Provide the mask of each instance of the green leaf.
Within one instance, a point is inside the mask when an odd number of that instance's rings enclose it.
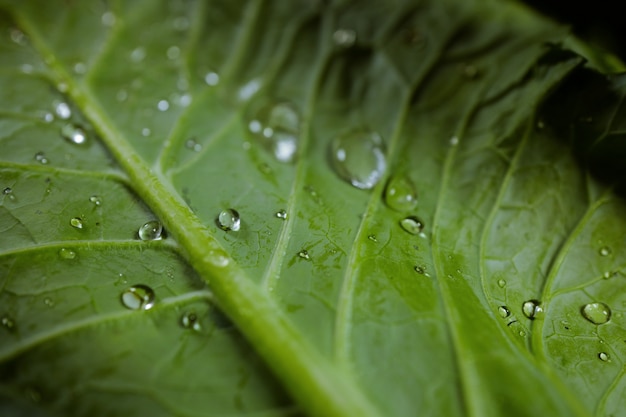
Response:
[[[506,2],[416,1],[141,1],[4,3],[0,24],[0,190],[0,411],[9,415],[354,416],[499,416],[504,415],[597,416],[624,415],[624,305],[624,204],[617,192],[591,175],[605,164],[603,179],[622,181],[619,158],[624,127],[623,80],[617,76],[610,81],[580,68],[583,59],[560,48],[568,32],[515,4]],[[141,240],[140,227],[145,229],[159,239]]]

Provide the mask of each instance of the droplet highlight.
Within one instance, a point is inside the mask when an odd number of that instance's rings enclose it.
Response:
[[[49,161],[43,152],[38,152],[34,155],[34,159],[38,162],[43,165],[45,165],[49,163]]]
[[[14,320],[10,317],[5,315],[0,320],[0,324],[6,329],[10,332],[16,331],[15,330],[16,325]]]
[[[68,104],[64,102],[58,102],[55,107],[55,112],[60,119],[66,120],[70,118],[72,114],[72,112]]]
[[[414,216],[409,216],[402,219],[399,223],[402,229],[411,234],[417,235],[423,231],[424,225],[422,221],[418,217]]]
[[[124,306],[125,307],[132,310],[148,310],[153,307],[155,300],[155,294],[152,288],[141,284],[137,284],[122,292],[121,297],[121,301]]]
[[[602,361],[605,362],[609,362],[610,360],[610,355],[605,352],[601,352],[598,354],[598,358]]]
[[[298,252],[298,257],[299,257],[306,260],[310,260],[310,256],[307,250],[304,249]]]
[[[75,217],[71,219],[70,220],[70,225],[75,228],[78,229],[83,229],[84,225],[83,220],[79,217]]]
[[[138,235],[139,239],[143,241],[147,241],[160,240],[162,236],[162,232],[163,230],[162,226],[160,222],[155,220],[147,222],[138,229]]]
[[[93,195],[89,197],[89,201],[96,206],[101,206],[102,202],[102,198],[97,195]]]
[[[522,305],[522,311],[524,315],[528,318],[532,320],[534,319],[543,311],[538,300],[534,300],[525,301]]]
[[[601,248],[600,247],[599,252],[600,256],[607,257],[605,256],[609,256],[612,252],[611,249],[607,246],[605,246]]]
[[[275,217],[285,220],[287,218],[287,214],[286,210],[280,210],[275,213]]]
[[[71,260],[76,259],[77,255],[76,252],[70,249],[64,248],[59,249],[59,254],[60,258],[67,260]]]
[[[288,102],[281,101],[279,102],[271,102],[261,107],[254,117],[248,122],[248,130],[258,142],[272,153],[276,160],[283,163],[289,163],[294,161],[297,155],[300,133],[300,116],[297,110],[293,104]]]
[[[61,134],[64,139],[72,144],[81,145],[85,144],[87,140],[87,135],[83,128],[69,123],[63,126],[61,130]]]
[[[238,231],[241,225],[241,221],[239,213],[234,209],[230,208],[220,212],[217,219],[218,226],[223,230],[228,231]]]
[[[188,329],[192,329],[196,331],[200,331],[201,330],[201,326],[199,322],[199,319],[196,313],[192,312],[187,312],[181,316],[180,323],[183,328]]]
[[[498,313],[500,317],[505,318],[509,317],[510,315],[511,314],[509,309],[505,306],[502,306],[498,307]]]
[[[417,205],[417,193],[414,185],[408,177],[404,175],[394,175],[387,182],[384,192],[384,200],[386,205],[393,210],[400,212],[408,212],[413,210]]]
[[[344,48],[348,48],[352,46],[356,43],[357,37],[357,32],[351,29],[342,29],[344,28],[336,30],[333,34],[333,40],[336,45]]]
[[[365,129],[354,130],[337,136],[330,142],[330,153],[331,165],[339,177],[360,189],[370,189],[374,187],[382,177],[386,168],[386,160],[383,141],[381,136],[378,133]]]
[[[582,316],[590,322],[597,325],[605,324],[610,320],[612,312],[609,306],[601,302],[594,302],[586,304],[581,308],[581,312]]]

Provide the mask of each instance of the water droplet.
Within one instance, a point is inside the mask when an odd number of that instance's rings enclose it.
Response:
[[[43,152],[37,152],[34,157],[35,160],[44,165],[47,164],[48,164],[49,161],[48,160]]]
[[[610,360],[610,355],[604,352],[600,352],[598,355],[598,357],[601,361],[605,362],[609,362]]]
[[[287,218],[287,214],[286,210],[280,210],[274,214],[278,218],[285,220]]]
[[[190,105],[192,100],[192,96],[189,94],[182,94],[177,100],[177,104],[181,106],[182,107],[186,107]]]
[[[163,112],[168,110],[170,105],[168,101],[166,100],[160,100],[157,104],[157,106],[158,110]]]
[[[19,45],[25,45],[27,42],[27,38],[25,34],[20,30],[16,28],[12,28],[10,31],[10,37],[13,42]]]
[[[71,143],[79,145],[85,144],[87,137],[85,131],[81,127],[68,123],[63,126],[61,130],[61,134],[64,139]]]
[[[333,34],[333,40],[336,45],[344,48],[348,48],[354,45],[356,41],[357,36],[356,31],[349,29],[337,29]]]
[[[11,332],[15,331],[15,321],[11,318],[10,317],[5,315],[0,320],[0,322],[4,328]]]
[[[13,188],[7,187],[3,189],[3,195],[8,195],[12,194],[12,189]]]
[[[30,74],[34,71],[34,67],[32,65],[28,64],[22,64],[20,67],[21,71],[25,74]]]
[[[49,307],[54,307],[55,303],[54,302],[51,298],[46,297],[43,301],[46,306]]]
[[[102,201],[100,197],[96,195],[91,195],[93,196],[89,197],[89,201],[95,205],[96,206],[100,206],[102,203]]]
[[[197,142],[195,139],[190,139],[185,142],[185,147],[196,152],[198,152],[202,149],[202,145],[198,143]]]
[[[155,220],[147,222],[138,229],[138,235],[139,239],[143,241],[160,240],[162,235],[162,230],[163,230],[162,226],[160,222]]]
[[[299,257],[306,260],[310,260],[310,256],[307,250],[304,249],[298,252],[298,257]]]
[[[71,260],[76,259],[77,254],[76,253],[76,252],[70,249],[65,248],[61,248],[59,251],[59,255],[62,259]]]
[[[53,114],[49,112],[45,112],[42,117],[43,117],[43,120],[47,123],[51,123],[53,120],[54,122],[54,116]]]
[[[128,98],[128,92],[124,89],[120,89],[116,94],[116,100],[119,102],[123,102],[127,100]]]
[[[381,137],[377,132],[361,129],[351,131],[337,136],[331,142],[331,164],[338,175],[343,179],[359,189],[370,189],[374,187],[382,177],[386,168],[386,158],[385,158],[383,141]]]
[[[115,25],[116,21],[116,17],[115,16],[111,11],[106,11],[108,12],[103,13],[101,17],[101,21],[103,25],[107,27],[111,27]]]
[[[81,218],[77,217],[75,217],[70,220],[70,225],[75,228],[78,229],[82,229],[84,226],[84,224]]]
[[[180,16],[176,18],[175,18],[172,23],[174,29],[178,31],[183,31],[189,28],[190,23],[188,18],[184,16]]]
[[[227,255],[224,251],[218,249],[216,250],[210,250],[206,257],[205,256],[205,261],[215,266],[220,268],[225,267],[229,265],[230,261]]]
[[[581,309],[581,313],[583,317],[592,323],[598,325],[605,324],[610,320],[611,316],[611,310],[608,305],[600,302],[595,302],[584,305]]]
[[[506,281],[502,279],[500,279],[497,281],[497,285],[501,288],[504,288],[506,285]]]
[[[180,48],[177,46],[170,46],[167,50],[166,54],[168,59],[173,60],[179,58],[180,54]]]
[[[449,141],[449,142],[451,146],[457,146],[459,142],[459,138],[457,136],[453,136]]]
[[[522,311],[525,316],[531,320],[536,318],[538,314],[542,312],[543,311],[540,305],[540,302],[537,300],[532,299],[532,300],[525,301],[522,305]]]
[[[196,331],[200,331],[201,330],[201,326],[198,320],[198,317],[196,313],[192,312],[184,313],[180,320],[180,323],[182,327],[188,329],[192,329]]]
[[[82,62],[78,62],[74,64],[73,69],[74,73],[78,75],[82,75],[86,73],[87,69],[86,65]]]
[[[605,246],[601,248],[600,247],[599,254],[602,256],[607,256],[611,254],[612,252],[610,248],[606,246]]]
[[[399,221],[399,223],[402,228],[409,233],[415,235],[419,234],[423,230],[424,226],[423,222],[415,216],[409,216]]]
[[[220,76],[215,72],[210,71],[212,72],[208,72],[205,76],[204,79],[207,85],[212,86],[216,86],[219,82]]]
[[[137,63],[142,61],[145,57],[146,56],[146,52],[144,48],[140,47],[136,48],[131,52],[130,57],[132,61]]]
[[[415,266],[414,269],[418,274],[424,275],[426,271],[426,267],[424,266]]]
[[[519,336],[524,337],[526,336],[526,332],[522,330],[519,331]]]
[[[297,154],[300,131],[300,116],[293,104],[286,102],[270,102],[262,107],[248,124],[248,128],[251,134],[266,148],[271,152],[277,160],[284,163],[288,163],[294,161]]]
[[[234,209],[230,208],[223,211],[219,213],[217,221],[218,225],[222,230],[229,231],[239,231],[241,224],[239,213]]]
[[[72,112],[68,104],[64,102],[58,102],[55,107],[55,112],[61,119],[66,120],[70,118],[72,114]]]
[[[148,310],[153,307],[155,299],[155,294],[152,288],[141,284],[137,284],[122,292],[121,299],[122,304],[127,308],[133,310]]]
[[[417,193],[413,184],[409,178],[403,175],[394,175],[389,180],[386,185],[384,193],[384,200],[387,206],[392,209],[401,212],[405,212],[413,210],[417,204]]]
[[[377,238],[374,234],[370,234],[368,237],[368,239],[374,242],[378,242]]]
[[[258,79],[251,80],[240,88],[238,94],[239,100],[246,101],[252,97],[259,89],[261,85]]]
[[[505,306],[500,306],[498,309],[498,313],[502,318],[506,318],[510,316],[510,310]]]
[[[149,128],[145,127],[146,128],[143,128],[141,132],[142,136],[147,137],[151,135],[151,130]]]

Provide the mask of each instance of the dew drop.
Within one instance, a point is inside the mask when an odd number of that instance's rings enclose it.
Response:
[[[333,34],[333,40],[336,45],[344,48],[348,48],[354,45],[356,41],[357,36],[356,31],[349,29],[337,29]]]
[[[198,143],[195,139],[190,139],[185,142],[185,147],[196,152],[198,152],[202,149],[202,145]]]
[[[330,143],[331,164],[339,177],[360,189],[370,189],[374,187],[382,177],[386,168],[386,157],[385,159],[383,140],[379,134],[370,130],[360,129],[338,135]]]
[[[545,128],[545,123],[542,119],[538,120],[536,126],[538,130],[541,130]]]
[[[21,31],[18,29],[14,28],[10,30],[10,37],[13,42],[19,45],[25,45],[27,42],[27,38],[25,34]]]
[[[140,240],[145,241],[160,240],[162,236],[162,232],[163,228],[160,222],[155,220],[147,222],[139,228],[138,232],[138,236]]]
[[[30,74],[33,72],[34,68],[32,65],[28,64],[22,64],[20,67],[21,71],[25,74]]]
[[[180,48],[177,46],[170,46],[167,50],[166,54],[168,59],[173,60],[179,58],[180,54]]]
[[[424,275],[426,272],[426,268],[423,266],[419,265],[414,267],[415,272],[417,272],[419,274]]]
[[[538,300],[529,300],[524,302],[522,305],[522,311],[525,316],[530,319],[535,319],[538,315],[538,314],[542,312],[542,309]]]
[[[221,268],[225,267],[229,265],[230,261],[227,255],[224,251],[218,249],[216,250],[210,250],[204,260],[215,266]]]
[[[82,75],[86,73],[87,69],[86,65],[82,62],[78,62],[74,64],[73,69],[74,73],[78,75]]]
[[[175,18],[172,23],[174,29],[178,31],[183,31],[189,28],[190,23],[188,18],[184,16],[180,16],[176,18]]]
[[[400,226],[406,231],[411,234],[416,235],[422,232],[424,225],[420,219],[415,216],[409,216],[399,221]]]
[[[7,187],[3,189],[3,195],[8,195],[12,194],[12,189],[13,188]]]
[[[104,13],[103,13],[101,17],[101,21],[103,25],[107,27],[111,27],[115,25],[116,21],[116,17],[115,16],[112,12],[108,11]]]
[[[177,104],[181,106],[182,107],[187,107],[191,104],[192,98],[193,97],[189,94],[182,94],[177,100]]]
[[[35,160],[40,163],[44,165],[48,164],[49,161],[43,152],[37,152],[34,157]]]
[[[89,201],[95,205],[95,206],[99,206],[102,204],[102,200],[99,196],[95,195],[91,195],[93,196],[89,197]]]
[[[141,134],[143,135],[141,136],[147,137],[151,135],[151,130],[149,128],[145,127],[146,128],[142,128]]]
[[[15,331],[15,322],[11,317],[4,315],[0,320],[0,322],[4,328],[11,332]]]
[[[413,184],[409,178],[403,175],[394,175],[389,180],[386,185],[384,192],[384,200],[387,206],[392,209],[401,212],[405,212],[413,210],[417,204],[417,193]]]
[[[54,122],[54,116],[52,113],[48,112],[47,112],[43,114],[43,120],[47,123],[51,123],[53,120]]]
[[[582,316],[590,322],[597,325],[605,324],[610,320],[611,316],[611,310],[608,305],[600,302],[593,302],[585,305],[581,308],[581,312]]]
[[[296,157],[299,143],[300,127],[300,116],[294,105],[288,102],[280,101],[268,103],[260,108],[253,119],[248,122],[248,129],[255,139],[271,152],[279,162],[288,163],[293,162]]]
[[[55,112],[60,119],[66,120],[70,118],[72,114],[72,112],[68,104],[64,102],[60,102],[56,104],[55,108]]]
[[[199,322],[199,318],[195,312],[187,312],[181,316],[180,323],[183,328],[188,329],[192,329],[196,331],[200,331],[201,330],[201,326]]]
[[[287,214],[286,210],[282,209],[284,210],[280,210],[277,212],[275,214],[276,217],[285,220],[287,218]]]
[[[238,231],[241,225],[240,214],[234,209],[230,208],[220,212],[217,219],[218,226],[223,230],[228,231]]]
[[[87,139],[86,132],[81,127],[68,123],[63,126],[61,130],[61,134],[64,139],[73,144],[81,145],[85,144]]]
[[[453,136],[449,141],[449,142],[451,146],[457,146],[459,142],[459,138],[457,136]]]
[[[131,52],[130,57],[132,61],[137,63],[142,61],[145,57],[146,56],[146,52],[144,48],[140,47],[136,48]]]
[[[601,361],[605,362],[609,362],[610,360],[610,355],[604,352],[600,352],[598,355],[598,357]]]
[[[600,248],[599,252],[600,256],[606,257],[604,256],[609,256],[612,252],[610,248],[606,246],[605,246],[601,248]]]
[[[82,229],[84,226],[83,220],[82,219],[78,217],[75,217],[70,220],[70,225],[75,228],[78,229]]]
[[[157,106],[158,110],[164,112],[168,110],[170,106],[169,102],[166,100],[160,100],[157,104]]]
[[[298,257],[299,257],[306,260],[310,260],[310,256],[307,250],[304,249],[298,252]]]
[[[51,298],[46,297],[43,301],[46,306],[49,307],[54,307],[55,303],[54,302]]]
[[[155,299],[155,294],[152,288],[142,284],[138,284],[130,287],[121,294],[121,303],[127,308],[133,310],[148,310],[153,307]]]
[[[506,281],[502,279],[499,279],[497,282],[498,287],[503,288],[506,286]]]
[[[116,100],[119,102],[123,102],[127,100],[128,98],[128,92],[124,89],[120,89],[116,94]]]
[[[61,248],[59,251],[59,255],[62,259],[71,260],[76,259],[77,255],[76,252],[70,249],[65,248]]]
[[[368,237],[368,239],[374,242],[378,242],[377,238],[374,234],[370,234]]]
[[[205,75],[204,80],[208,86],[214,86],[218,85],[220,79],[219,75],[215,72],[210,71],[212,72],[209,72]]]
[[[505,306],[502,306],[498,307],[498,313],[502,318],[506,318],[510,316],[510,310]]]

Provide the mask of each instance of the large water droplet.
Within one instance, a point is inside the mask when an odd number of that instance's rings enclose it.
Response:
[[[417,235],[423,230],[424,226],[423,222],[415,216],[409,216],[402,219],[399,223],[402,228],[406,231],[411,234]]]
[[[510,310],[505,306],[500,306],[498,309],[498,313],[502,318],[506,318],[510,316]]]
[[[331,164],[338,175],[343,179],[359,189],[370,189],[374,187],[382,177],[386,168],[386,160],[384,152],[384,145],[381,136],[377,133],[369,130],[359,129],[339,135],[332,140],[330,145],[331,157]]]
[[[61,130],[61,134],[64,139],[71,143],[79,145],[85,144],[87,137],[85,131],[81,127],[68,123],[63,126]]]
[[[55,112],[61,119],[65,120],[70,118],[72,114],[72,112],[68,104],[64,102],[58,102],[55,107]]]
[[[192,329],[196,331],[200,331],[201,330],[201,326],[198,320],[199,320],[197,314],[193,312],[188,312],[184,314],[183,315],[180,320],[180,323],[182,327],[188,329]]]
[[[138,238],[144,241],[160,240],[161,238],[163,228],[160,222],[155,220],[147,222],[139,228],[138,233]]]
[[[584,305],[581,309],[581,313],[583,317],[592,323],[598,325],[605,324],[610,320],[611,316],[611,310],[608,305],[600,302],[595,302]]]
[[[59,251],[59,255],[62,259],[71,260],[75,259],[77,255],[76,252],[70,249],[65,248],[61,248]]]
[[[70,225],[75,228],[78,229],[82,229],[84,226],[83,220],[79,217],[75,217],[71,219],[70,220]]]
[[[248,129],[255,138],[266,148],[271,152],[277,160],[284,163],[288,163],[294,161],[296,157],[299,143],[300,127],[300,116],[294,105],[288,102],[270,102],[264,106],[258,111],[253,119],[248,122]]]
[[[217,221],[218,225],[222,230],[229,231],[237,231],[240,229],[241,223],[240,217],[238,212],[234,209],[230,208],[223,211],[219,213]]]
[[[522,305],[522,311],[525,316],[530,319],[534,319],[536,318],[538,314],[542,312],[542,309],[540,305],[540,302],[537,300],[532,299],[532,300],[525,301]]]
[[[122,304],[127,308],[133,310],[148,310],[153,307],[155,299],[155,294],[152,288],[141,284],[137,284],[122,292],[121,299]]]
[[[285,220],[287,218],[287,214],[286,210],[282,209],[284,210],[280,210],[277,212],[275,214],[276,217]]]
[[[409,178],[403,175],[394,175],[389,180],[386,185],[384,193],[384,200],[387,206],[392,209],[401,212],[407,212],[413,210],[417,204],[417,193],[413,184]]]
[[[598,358],[602,361],[605,362],[609,362],[610,360],[610,355],[605,352],[601,352],[598,354]]]

